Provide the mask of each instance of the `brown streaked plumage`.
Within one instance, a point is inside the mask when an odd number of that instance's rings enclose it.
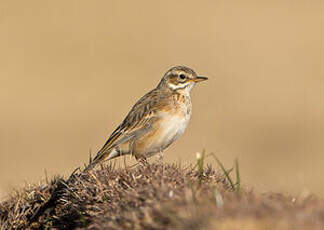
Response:
[[[136,159],[145,158],[149,157],[157,153],[161,153],[180,136],[181,136],[187,126],[191,116],[192,106],[190,96],[190,91],[197,82],[207,80],[207,77],[200,77],[190,68],[183,66],[176,66],[167,71],[156,88],[144,95],[133,107],[121,124],[114,131],[86,169],[87,170],[93,168],[99,162],[105,159],[109,160],[124,155],[129,154],[134,155]]]

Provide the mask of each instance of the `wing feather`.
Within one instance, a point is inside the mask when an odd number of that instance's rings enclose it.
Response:
[[[159,101],[159,107],[162,101],[165,101],[163,95],[155,89],[151,91],[142,97],[133,107],[121,124],[114,131],[110,136],[104,145],[99,151],[96,156],[93,160],[93,164],[96,164],[106,158],[111,150],[121,144],[133,138],[138,134],[142,135],[149,131],[149,127],[151,126],[152,120],[156,118],[156,113],[157,101]]]

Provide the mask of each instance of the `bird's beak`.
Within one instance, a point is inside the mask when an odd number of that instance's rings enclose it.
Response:
[[[199,82],[204,81],[209,79],[207,78],[208,77],[198,76],[192,80],[195,82]]]

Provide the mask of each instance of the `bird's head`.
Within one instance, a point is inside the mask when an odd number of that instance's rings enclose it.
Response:
[[[205,77],[199,76],[191,69],[187,67],[183,66],[177,66],[172,68],[166,72],[158,86],[158,87],[168,89],[175,91],[182,91],[187,93],[191,92],[190,91],[196,83],[207,80],[209,78]]]

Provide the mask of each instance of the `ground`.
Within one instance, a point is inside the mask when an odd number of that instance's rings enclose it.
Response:
[[[231,185],[223,171],[215,169],[210,166],[201,167],[202,165],[183,166],[174,164],[158,163],[147,164],[143,163],[131,168],[117,168],[112,165],[100,166],[88,173],[75,172],[72,180],[65,180],[61,177],[57,177],[40,185],[31,185],[18,191],[13,192],[8,199],[0,204],[0,229],[46,229],[50,228],[63,229],[250,229],[324,229],[324,201],[313,196],[301,197],[294,197],[270,192],[266,194],[260,194],[241,186]]]

